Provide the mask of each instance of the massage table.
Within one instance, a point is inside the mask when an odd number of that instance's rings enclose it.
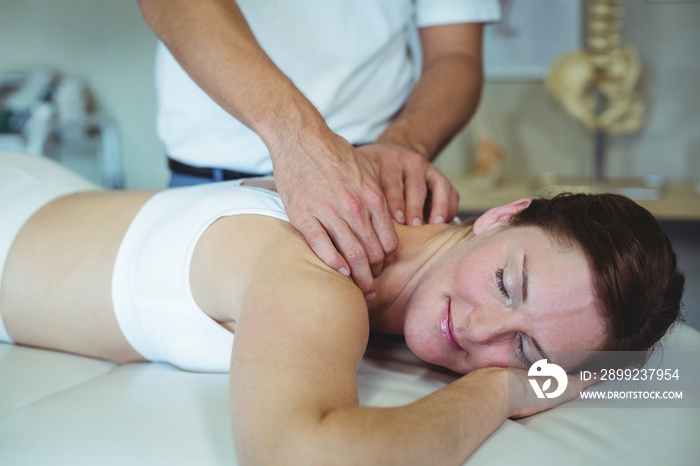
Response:
[[[228,375],[185,372],[167,364],[153,363],[118,364],[51,351],[0,343],[0,465],[71,465],[237,465],[236,454],[231,435],[228,399]],[[591,408],[578,399],[541,414],[518,420],[508,420],[484,442],[465,464],[470,466],[493,465],[700,465],[700,408]],[[372,340],[357,373],[361,404],[375,406],[393,406],[408,403],[440,388],[454,379],[454,375],[418,361],[402,342],[391,339]],[[700,355],[700,332],[680,324],[663,342],[665,351],[685,351]]]

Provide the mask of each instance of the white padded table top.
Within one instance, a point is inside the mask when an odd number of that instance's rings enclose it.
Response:
[[[0,465],[236,465],[229,420],[227,375],[188,373],[164,364],[136,364],[118,365],[50,351],[0,344]],[[550,411],[522,420],[505,422],[474,454],[466,465],[622,465],[688,465],[700,463],[700,409],[642,408],[609,409],[582,407],[575,401]],[[452,376],[419,363],[401,343],[384,342],[372,346],[361,364],[358,375],[361,402],[368,405],[389,406],[410,402],[450,382]],[[681,325],[666,343],[667,348],[700,351],[700,333]]]

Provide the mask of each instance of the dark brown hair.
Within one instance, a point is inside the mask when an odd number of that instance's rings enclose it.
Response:
[[[557,242],[579,248],[585,255],[593,272],[596,297],[601,304],[608,329],[608,337],[603,351],[647,351],[653,348],[675,322],[680,319],[681,300],[685,281],[684,275],[677,269],[677,259],[670,242],[658,221],[650,212],[624,196],[613,194],[561,194],[549,199],[537,199],[510,220],[512,226],[538,226]]]

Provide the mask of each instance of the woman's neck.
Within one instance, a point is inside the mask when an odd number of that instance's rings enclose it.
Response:
[[[383,271],[379,277],[375,279],[377,297],[368,303],[369,307],[370,322],[372,329],[381,332],[399,334],[403,333],[404,312],[407,303],[417,285],[425,273],[436,260],[458,243],[472,235],[472,228],[463,226],[439,224],[416,227],[409,227],[401,225],[396,225],[399,244],[392,264]]]

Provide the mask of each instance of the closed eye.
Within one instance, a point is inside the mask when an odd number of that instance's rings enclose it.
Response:
[[[517,354],[519,359],[520,359],[528,370],[531,367],[533,363],[529,361],[527,357],[524,352],[524,348],[523,335],[519,333],[518,338],[518,342],[517,346],[518,350]]]
[[[503,277],[504,269],[502,268],[498,268],[495,275],[496,275],[496,283],[498,288],[501,293],[505,298],[510,299],[510,295],[505,287]]]

